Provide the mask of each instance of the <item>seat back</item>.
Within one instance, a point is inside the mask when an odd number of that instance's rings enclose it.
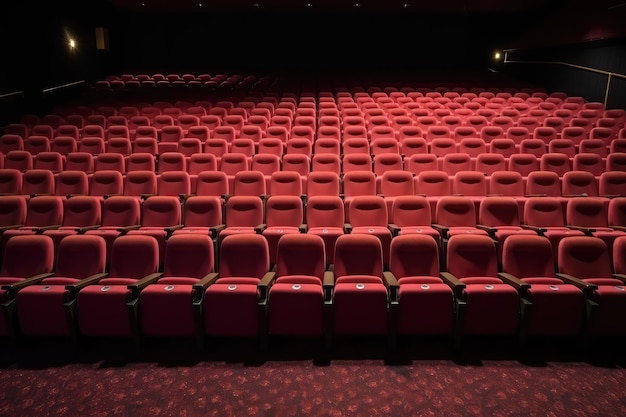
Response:
[[[100,225],[101,221],[101,203],[99,197],[80,195],[78,195],[64,200],[63,219],[62,226],[81,227]]]
[[[188,234],[176,234],[171,236],[166,242],[164,259],[163,272],[165,277],[185,277],[201,279],[208,274],[214,272],[214,247],[212,239],[208,235],[197,233],[190,233]]]
[[[526,193],[531,196],[537,196],[542,195],[554,197],[558,197],[562,195],[561,179],[559,177],[555,172],[549,171],[533,171],[528,174],[526,185]]]
[[[568,274],[582,279],[593,278],[610,278],[612,275],[610,256],[608,248],[605,242],[600,238],[588,236],[571,236],[560,240],[558,248],[558,272]]]
[[[523,178],[520,172],[513,171],[497,171],[490,176],[489,187],[489,194],[496,194],[506,196],[524,196],[525,192]]]
[[[112,278],[123,278],[140,279],[150,274],[157,272],[159,265],[159,248],[157,240],[154,237],[146,235],[124,235],[116,238],[113,242],[111,251],[109,277]]]
[[[316,227],[333,227],[344,228],[345,209],[343,200],[338,195],[317,195],[308,197],[306,208],[306,221],[309,228]]]
[[[453,193],[465,196],[487,196],[487,182],[485,174],[483,172],[475,171],[459,171],[454,176],[452,189]]]
[[[568,200],[565,217],[567,224],[572,225],[590,228],[597,227],[608,227],[608,220],[607,205],[603,200],[594,198],[584,197],[574,197]]]
[[[392,207],[392,223],[400,227],[415,226],[429,226],[432,222],[430,205],[425,197],[416,195],[399,196],[395,198]]]
[[[429,277],[438,277],[440,268],[439,259],[439,249],[436,241],[431,236],[416,234],[395,236],[391,243],[390,250],[389,270],[396,278],[428,276]]]
[[[196,195],[188,197],[184,202],[183,207],[183,223],[185,227],[211,227],[222,224],[222,204],[220,199],[213,196]]]
[[[594,174],[586,171],[569,171],[564,174],[562,178],[562,194],[571,196],[575,195],[598,196],[598,183]]]
[[[354,197],[348,208],[350,222],[353,227],[366,226],[379,226],[386,227],[388,222],[388,215],[386,202],[384,201],[383,197],[376,195],[359,195]]]
[[[326,265],[324,242],[320,236],[308,234],[286,234],[280,238],[277,249],[276,272],[277,278],[297,275],[301,276],[318,277],[321,285]]]
[[[139,199],[131,196],[111,196],[103,201],[102,206],[102,226],[107,227],[124,227],[140,224],[141,208]]]
[[[482,235],[462,234],[451,236],[448,242],[446,260],[448,272],[460,279],[468,277],[497,277],[498,268],[496,247],[494,242],[490,237]]]
[[[263,195],[267,194],[265,179],[262,172],[253,170],[247,171],[240,171],[235,173],[234,178],[232,194],[239,196],[255,196],[259,197]]]
[[[265,204],[265,224],[269,227],[277,227],[282,226],[299,227],[303,222],[303,212],[304,212],[302,200],[299,196],[287,195],[272,195],[267,200]]]
[[[59,243],[57,251],[57,257],[55,265],[55,276],[67,278],[83,279],[96,274],[100,274],[105,272],[106,257],[106,245],[105,241],[102,237],[94,235],[77,234],[64,237]]]
[[[227,200],[224,213],[226,226],[229,227],[255,227],[263,223],[264,219],[264,214],[263,203],[260,197],[250,196],[232,196]]]
[[[417,176],[417,183],[416,192],[423,195],[430,196],[443,196],[450,195],[451,191],[451,183],[450,178],[446,172],[437,170],[426,170],[421,172]]]
[[[345,173],[343,179],[343,192],[346,197],[349,197],[361,195],[376,195],[376,177],[373,172],[364,170],[358,170]]]
[[[333,172],[325,171],[312,171],[307,178],[307,196],[309,199],[314,196],[323,195],[338,196],[340,191],[340,180],[339,175]]]
[[[347,234],[338,237],[335,244],[334,268],[335,276],[335,280],[346,276],[359,275],[374,276],[382,278],[383,272],[383,266],[382,245],[380,241],[376,236],[368,234]]]
[[[103,170],[101,171],[97,171],[89,176],[89,195],[96,196],[115,195],[119,195],[123,194],[123,175],[119,171],[109,170]]]
[[[524,223],[536,227],[565,227],[565,216],[561,202],[556,197],[528,197],[524,206]]]
[[[552,246],[549,239],[542,236],[524,235],[511,235],[504,241],[502,255],[502,271],[521,279],[532,277],[555,277],[555,263],[553,257]]]
[[[22,176],[22,183],[21,194],[26,195],[49,194],[54,194],[55,180],[52,171],[44,169],[31,169],[31,170],[24,172]]]
[[[143,203],[141,209],[141,227],[150,227],[161,228],[170,227],[182,224],[181,209],[181,204],[177,196],[163,196],[160,195],[147,198]]]
[[[16,195],[14,196],[9,195],[0,197],[2,204],[0,204],[0,227],[24,224],[26,220],[27,208],[27,201],[24,197]]]
[[[186,195],[191,193],[191,180],[189,174],[184,171],[168,171],[157,175],[157,194],[163,196],[177,196]]]
[[[267,241],[262,235],[249,233],[251,234],[238,234],[226,236],[221,242],[220,251],[220,278],[238,277],[261,278],[268,272],[270,264],[269,257],[269,249]]]
[[[61,225],[63,218],[63,201],[60,197],[54,196],[40,195],[42,196],[34,196],[28,200],[25,226],[34,227],[39,227],[55,225]]]
[[[507,226],[520,226],[520,221],[518,205],[513,197],[503,197],[491,196],[482,200],[479,209],[479,224],[485,225],[490,227]]]
[[[27,278],[45,273],[52,273],[54,262],[54,244],[51,237],[43,235],[20,235],[14,236],[7,240],[4,249],[2,265],[0,271],[0,277],[4,277]]]

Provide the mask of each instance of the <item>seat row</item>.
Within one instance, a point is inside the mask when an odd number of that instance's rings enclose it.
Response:
[[[572,235],[591,235],[602,238],[610,249],[615,238],[625,234],[626,197],[605,198],[591,197],[523,197],[497,196],[475,197],[451,195],[432,198],[416,195],[403,195],[387,198],[377,195],[358,195],[347,197],[323,195],[309,197],[305,200],[295,195],[276,195],[265,198],[250,195],[230,196],[190,196],[182,200],[174,196],[150,196],[146,197],[114,196],[104,199],[94,196],[75,196],[66,199],[54,196],[36,196],[28,199],[22,196],[1,196],[2,208],[0,247],[13,237],[26,234],[43,234],[54,238],[55,248],[63,237],[78,234],[95,234],[104,237],[109,248],[117,237],[127,234],[148,234],[157,239],[162,254],[167,239],[176,234],[199,233],[210,235],[218,244],[226,235],[257,232],[267,239],[272,263],[276,262],[276,244],[283,234],[311,233],[319,235],[326,241],[328,262],[332,264],[334,243],[338,236],[350,233],[374,234],[382,241],[384,265],[388,265],[390,243],[395,236],[406,234],[427,234],[443,249],[448,238],[454,235],[469,233],[489,236],[501,244],[510,234],[538,234],[548,236],[555,249],[561,238]]]
[[[240,152],[221,152],[216,148],[210,152],[200,153],[166,152],[157,156],[148,152],[137,152],[126,156],[116,152],[106,152],[95,155],[88,152],[72,152],[64,156],[58,152],[42,152],[34,156],[25,151],[11,151],[6,155],[0,154],[0,169],[17,171],[23,174],[32,169],[51,171],[56,174],[65,171],[82,171],[89,174],[99,171],[111,170],[124,174],[136,171],[152,171],[158,174],[170,171],[183,171],[195,177],[202,172],[219,170],[231,176],[240,171],[259,171],[268,177],[276,171],[296,171],[304,179],[312,172],[328,171],[341,175],[354,171],[369,171],[379,176],[390,170],[403,170],[416,175],[427,170],[442,170],[451,176],[460,171],[479,171],[489,175],[497,171],[518,171],[524,178],[534,171],[553,171],[560,177],[571,171],[587,171],[599,178],[604,172],[626,171],[626,152],[609,153],[605,158],[596,153],[587,152],[577,154],[572,157],[560,152],[545,153],[540,157],[527,153],[512,153],[508,157],[501,153],[488,152],[472,155],[462,152],[454,152],[440,156],[430,153],[415,153],[409,156],[391,152],[377,154],[355,153],[339,155],[328,152],[319,153],[309,156],[303,153],[288,153],[281,155],[273,153],[263,153],[250,155]]]
[[[491,138],[511,138],[517,141],[528,138],[540,139],[547,143],[553,139],[571,139],[577,142],[589,138],[603,139],[607,142],[616,138],[624,138],[626,132],[622,118],[570,118],[549,117],[544,120],[534,118],[529,116],[517,119],[505,116],[468,115],[464,117],[452,115],[438,117],[419,114],[419,109],[408,111],[398,107],[398,115],[361,115],[359,109],[354,109],[358,115],[342,116],[337,108],[332,116],[327,108],[323,116],[315,116],[316,109],[304,108],[295,111],[305,114],[308,109],[312,115],[291,116],[292,110],[285,108],[278,108],[275,115],[263,114],[246,115],[246,110],[242,109],[243,114],[205,115],[182,114],[176,117],[166,114],[159,114],[152,116],[134,116],[129,119],[121,115],[90,115],[83,122],[75,121],[82,127],[72,124],[61,124],[57,126],[37,124],[31,127],[23,123],[12,123],[5,128],[3,134],[11,134],[24,141],[31,136],[46,137],[50,141],[57,137],[69,136],[77,140],[88,137],[99,137],[106,140],[121,137],[133,140],[137,137],[154,137],[160,140],[164,136],[177,138],[196,137],[205,140],[210,137],[221,137],[230,140],[242,137],[255,139],[255,143],[265,137],[307,137],[313,142],[319,138],[330,137],[343,140],[355,137],[373,140],[380,137],[395,137],[400,140],[403,129],[416,130],[428,141],[438,137],[453,138],[459,141],[466,137],[480,137],[490,142]],[[213,114],[220,108],[222,113],[229,111],[222,107],[214,107]],[[271,111],[261,107],[266,114]]]
[[[42,136],[30,136],[25,140],[21,140],[17,135],[7,134],[0,136],[0,153],[7,154],[12,151],[26,151],[35,156],[43,152],[56,152],[66,155],[73,152],[85,152],[97,155],[104,153],[120,153],[124,155],[140,152],[159,154],[167,152],[181,152],[188,156],[194,153],[214,153],[217,157],[224,153],[243,153],[249,156],[260,153],[272,153],[281,156],[287,153],[302,153],[310,157],[319,153],[332,153],[339,156],[352,153],[364,153],[374,155],[382,153],[398,153],[407,157],[417,153],[431,153],[441,157],[449,153],[466,153],[473,157],[481,153],[500,153],[508,157],[515,153],[530,153],[539,157],[546,153],[564,153],[572,158],[579,153],[595,153],[606,159],[609,153],[624,151],[626,147],[626,138],[617,138],[607,141],[597,138],[582,139],[578,141],[570,138],[553,138],[546,142],[540,139],[501,137],[491,137],[487,139],[479,137],[466,137],[454,139],[450,137],[435,137],[429,141],[418,134],[409,136],[409,129],[404,129],[400,138],[391,133],[370,140],[364,137],[352,137],[341,141],[338,134],[322,137],[315,140],[310,134],[278,137],[223,137],[203,135],[188,137],[179,136],[168,138],[164,136],[159,141],[155,130],[153,137],[138,137],[132,140],[127,137],[117,137],[106,140],[102,138],[89,136],[79,140],[66,136],[60,136],[50,140]]]
[[[469,169],[443,170],[424,165],[416,174],[406,170],[390,168],[377,173],[364,169],[354,169],[342,174],[328,170],[322,170],[302,173],[295,170],[280,170],[280,165],[271,170],[202,170],[195,174],[176,169],[157,172],[151,169],[134,170],[124,174],[112,168],[96,170],[90,173],[77,169],[55,172],[48,169],[32,169],[23,173],[16,169],[6,168],[0,170],[0,195],[14,194],[28,197],[38,195],[54,195],[65,197],[76,195],[90,195],[104,198],[113,195],[143,196],[158,195],[186,196],[191,195],[217,196],[230,195],[252,195],[256,196],[289,195],[307,197],[318,195],[380,195],[386,197],[402,195],[422,195],[432,198],[448,195],[484,196],[491,195],[503,195],[519,197],[538,195],[546,195],[556,197],[568,197],[580,195],[610,197],[626,195],[626,171],[609,171],[598,174],[585,170],[566,171],[560,176],[556,170],[531,170],[527,173],[513,170],[473,170]]]
[[[170,237],[161,263],[157,241],[150,236],[126,235],[115,240],[110,253],[110,270],[105,270],[106,246],[103,238],[86,234],[65,237],[60,243],[57,255],[53,260],[52,240],[46,235],[19,236],[9,240],[0,277],[4,301],[0,331],[7,336],[78,338],[122,338],[140,344],[144,338],[195,338],[201,348],[207,340],[230,337],[258,339],[264,349],[273,336],[302,337],[324,340],[328,349],[335,337],[366,336],[387,337],[393,349],[397,336],[449,336],[459,348],[465,336],[534,337],[586,337],[625,336],[626,330],[623,319],[626,309],[624,258],[626,238],[616,240],[618,273],[612,274],[606,244],[600,239],[588,236],[564,238],[558,245],[559,260],[556,269],[548,239],[540,236],[512,236],[505,242],[503,264],[499,270],[494,243],[488,236],[463,234],[451,237],[446,248],[447,270],[442,273],[435,241],[428,236],[402,235],[392,240],[389,268],[384,269],[380,239],[367,234],[348,234],[337,238],[332,269],[327,267],[323,238],[313,235],[285,235],[279,240],[276,266],[270,266],[266,239],[257,234],[230,235],[221,242],[219,269],[214,268],[213,241],[204,234],[185,234]]]

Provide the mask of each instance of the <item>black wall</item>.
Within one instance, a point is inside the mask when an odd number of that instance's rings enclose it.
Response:
[[[115,22],[111,43],[119,70],[129,72],[210,71],[345,71],[449,69],[484,68],[487,64],[492,49],[505,41],[516,28],[513,16],[482,14],[428,14],[389,12],[338,12],[332,13],[292,11],[272,12],[259,11],[255,13],[245,12],[197,13],[179,14],[141,13],[119,15]]]
[[[68,89],[58,89],[45,94],[42,90],[81,80],[90,81],[102,77],[107,71],[109,57],[107,53],[96,50],[95,39],[95,27],[109,24],[111,12],[104,1],[91,0],[87,2],[72,1],[39,3],[35,4],[24,2],[11,6],[3,6],[0,15],[0,51],[2,51],[2,65],[0,65],[0,96],[0,123],[9,119],[16,113],[31,112],[41,113],[49,109],[50,104],[60,100],[60,95],[67,95]],[[68,39],[71,35],[77,42],[77,48],[71,52],[68,46]],[[23,92],[19,94],[9,94],[15,92]]]
[[[571,95],[581,96],[590,101],[604,102],[607,89],[608,76],[576,67],[585,67],[607,72],[626,75],[626,4],[615,2],[598,2],[580,2],[557,7],[537,19],[534,23],[507,47],[512,49],[508,55],[509,60],[523,63],[506,64],[500,68],[516,77],[543,85],[550,91],[563,91]],[[611,77],[607,106],[614,108],[626,108],[626,80],[618,76]]]

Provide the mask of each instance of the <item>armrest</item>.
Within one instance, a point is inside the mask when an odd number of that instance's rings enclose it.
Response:
[[[448,236],[449,228],[440,224],[434,223],[432,223],[431,226],[441,234],[443,238],[447,238]]]
[[[254,228],[255,233],[260,234],[267,228],[267,224],[263,223],[261,224],[260,224],[255,227]]]
[[[25,226],[22,224],[17,224],[15,225],[9,225],[0,227],[0,234],[7,230],[14,229],[15,229]]]
[[[622,197],[622,195],[618,194],[611,194],[609,195],[599,195],[599,197],[607,198],[611,199],[612,198]]]
[[[548,195],[544,193],[539,193],[541,194],[525,194],[525,197],[545,197]]]
[[[495,239],[495,233],[497,232],[497,228],[492,227],[480,224],[476,224],[475,227],[478,229],[486,231],[489,235],[491,237]]]
[[[157,272],[148,275],[137,281],[136,283],[128,285],[127,288],[131,290],[131,298],[134,299],[138,297],[140,291],[147,286],[155,282],[159,279],[164,275],[162,272]]]
[[[195,284],[192,287],[194,294],[194,301],[197,301],[201,299],[206,288],[214,283],[219,277],[219,273],[214,272],[206,275]]]
[[[219,224],[221,225],[212,226],[210,229],[211,235],[212,237],[216,237],[220,232],[226,228],[226,225],[224,224]]]
[[[75,297],[79,290],[89,285],[94,284],[99,281],[104,277],[108,276],[108,273],[99,273],[101,274],[96,274],[89,277],[85,278],[74,284],[64,286],[66,287],[64,288],[70,292],[70,298],[75,298]]]
[[[323,282],[323,286],[325,298],[326,302],[331,300],[332,292],[334,285],[334,280],[335,280],[333,271],[324,271]]]
[[[617,225],[611,225],[608,227],[612,227],[610,228],[620,231],[626,231],[626,227]]]
[[[193,286],[193,290],[197,292],[201,292],[202,291],[219,279],[219,273],[211,273],[205,276],[195,284]]]
[[[175,230],[179,230],[183,228],[185,226],[182,224],[178,224],[180,225],[169,226],[171,227],[167,227],[163,230],[165,230],[168,237],[172,235]]]
[[[556,276],[564,281],[577,287],[581,289],[588,296],[592,295],[594,291],[598,288],[596,284],[592,284],[575,277],[568,274],[561,273],[557,273]]]
[[[453,275],[448,272],[440,272],[440,276],[443,281],[453,289],[456,297],[458,298],[462,298],[462,293],[466,286],[466,285]]]
[[[44,279],[52,276],[55,274],[52,272],[48,273],[45,273],[30,277],[19,282],[14,283],[10,284],[5,284],[0,287],[3,290],[7,291],[8,295],[8,298],[12,298],[15,294],[19,290],[30,285],[36,284],[40,282]]]
[[[520,225],[523,229],[532,230],[541,235],[543,235],[547,230],[547,229],[539,227],[529,225],[525,224],[522,224]]]
[[[35,231],[36,234],[41,234],[47,230],[52,230],[57,229],[62,226],[60,224],[58,225],[51,225],[38,227]]]
[[[138,224],[138,225],[125,226],[123,227],[117,228],[117,231],[124,234],[131,230],[136,230],[140,228],[142,226]]]
[[[620,280],[626,284],[626,274],[619,274],[615,273],[617,274],[613,274],[613,277]]]
[[[307,233],[308,229],[308,225],[304,223],[300,225],[299,228],[300,233]]]
[[[398,235],[400,230],[400,227],[397,225],[393,223],[389,223],[388,226],[391,232],[394,237]]]
[[[349,223],[344,223],[344,229],[347,234],[348,234],[352,232],[352,225]]]
[[[389,271],[383,271],[383,279],[384,283],[388,290],[391,302],[398,302],[399,284],[394,274]]]
[[[77,228],[76,231],[80,234],[84,234],[86,231],[91,230],[95,230],[102,226],[100,225],[90,225],[92,226],[88,226]]]
[[[496,196],[504,196],[504,195],[500,193],[500,194],[491,193],[487,193],[486,195],[487,197]]]
[[[272,271],[266,273],[257,285],[258,290],[259,288],[260,294],[260,300],[262,301],[267,300],[268,290],[276,276],[276,273]]]
[[[596,231],[595,229],[581,226],[571,225],[566,225],[566,227],[571,229],[574,230],[578,230],[583,232],[587,235],[590,235]]]
[[[141,194],[140,197],[142,200],[145,200],[153,196],[158,195],[156,194]]]
[[[500,272],[498,275],[499,278],[506,283],[514,287],[522,294],[526,294],[529,289],[530,289],[530,285],[509,273]]]

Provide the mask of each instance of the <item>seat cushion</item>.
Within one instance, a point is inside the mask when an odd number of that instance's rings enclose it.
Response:
[[[324,297],[322,286],[318,283],[293,283],[284,281],[275,283],[271,288],[269,294],[269,324],[270,334],[298,336],[321,336],[323,332],[323,319]]]

